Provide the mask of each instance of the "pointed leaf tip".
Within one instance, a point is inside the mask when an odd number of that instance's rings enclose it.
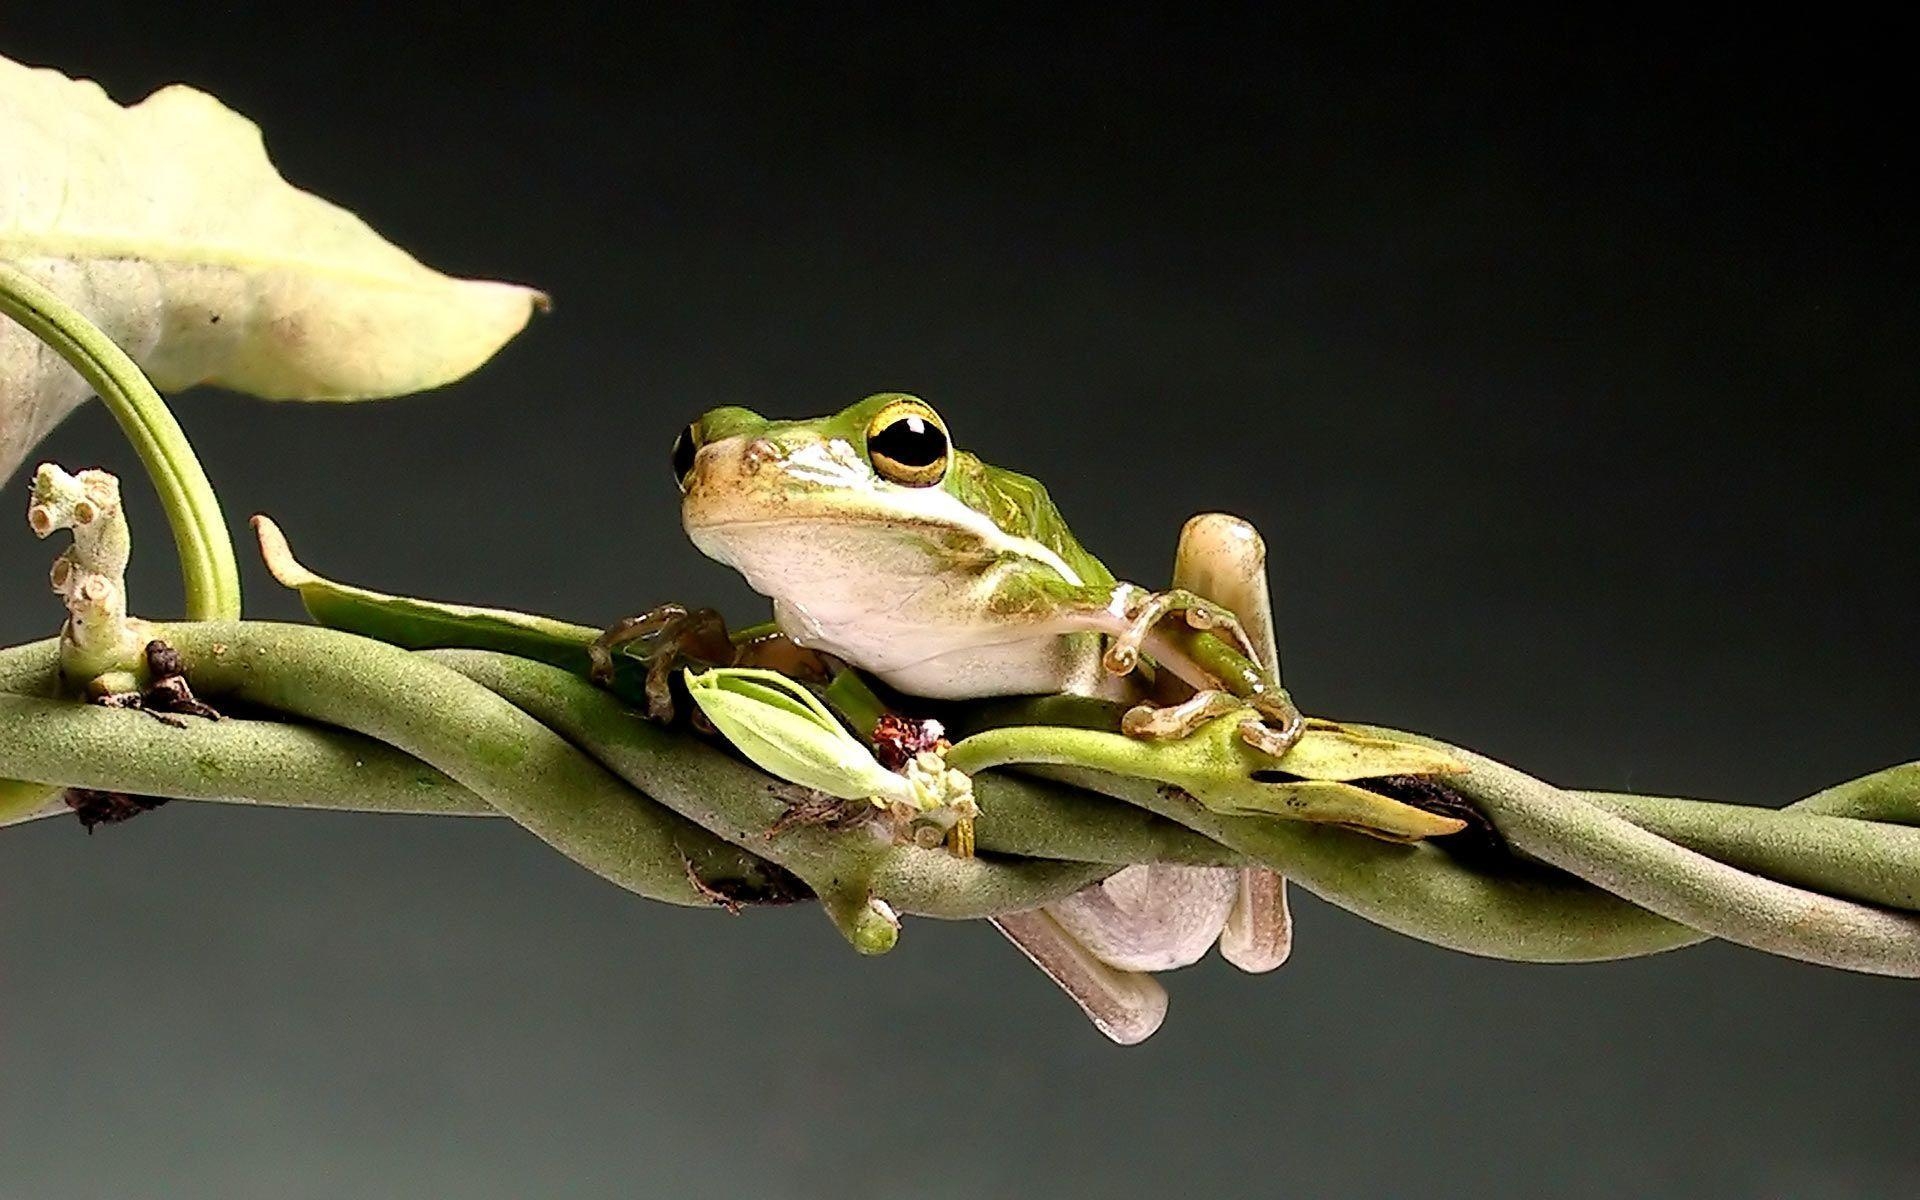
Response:
[[[275,522],[264,514],[257,514],[250,520],[257,537],[261,554],[271,576],[284,587],[297,590],[305,585],[320,582],[320,578],[302,565],[293,555],[285,535]]]

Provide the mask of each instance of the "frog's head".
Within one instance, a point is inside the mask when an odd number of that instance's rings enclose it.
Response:
[[[683,523],[700,551],[739,570],[761,593],[791,602],[804,600],[826,586],[886,577],[895,584],[930,579],[971,563],[987,564],[1008,551],[1009,536],[971,502],[967,478],[978,474],[978,461],[953,449],[944,420],[923,400],[895,392],[869,397],[828,418],[776,422],[739,407],[710,410],[682,432],[672,451],[673,470],[683,494]]]
[[[939,491],[955,457],[944,422],[928,403],[903,393],[884,393],[870,397],[828,418],[772,422],[747,409],[730,406],[711,410],[683,430],[673,446],[672,463],[690,526],[697,520],[764,519],[770,504],[807,508],[810,515],[826,515],[823,509],[881,509],[889,513],[921,502],[928,491]]]

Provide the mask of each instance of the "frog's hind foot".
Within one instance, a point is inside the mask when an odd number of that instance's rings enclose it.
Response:
[[[1187,589],[1177,588],[1155,593],[1130,588],[1122,614],[1127,622],[1126,628],[1114,637],[1103,658],[1103,665],[1111,674],[1126,675],[1138,667],[1142,646],[1158,625],[1171,614],[1180,614],[1189,628],[1198,631],[1213,631],[1225,634],[1239,651],[1251,660],[1258,661],[1260,655],[1240,621],[1230,610]]]
[[[712,609],[690,609],[670,603],[620,621],[604,630],[587,648],[591,679],[602,686],[611,686],[615,676],[615,653],[629,646],[639,645],[638,657],[646,663],[645,690],[647,716],[658,721],[671,721],[675,712],[670,683],[674,671],[689,662],[707,665],[730,665],[736,655],[722,615]]]

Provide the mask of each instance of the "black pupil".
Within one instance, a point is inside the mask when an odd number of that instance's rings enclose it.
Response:
[[[882,456],[907,467],[927,467],[942,461],[947,454],[947,438],[939,427],[922,416],[912,415],[893,421],[870,437],[868,445],[870,453]]]
[[[694,435],[694,427],[690,425],[679,433],[673,445],[671,453],[671,463],[676,482],[683,482],[692,469],[697,451]]]

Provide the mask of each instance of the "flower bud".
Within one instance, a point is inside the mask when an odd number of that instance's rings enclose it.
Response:
[[[749,760],[779,778],[839,798],[912,803],[913,790],[907,779],[886,769],[805,687],[776,672],[752,668],[715,668],[703,673],[685,672],[688,693],[715,727]]]

